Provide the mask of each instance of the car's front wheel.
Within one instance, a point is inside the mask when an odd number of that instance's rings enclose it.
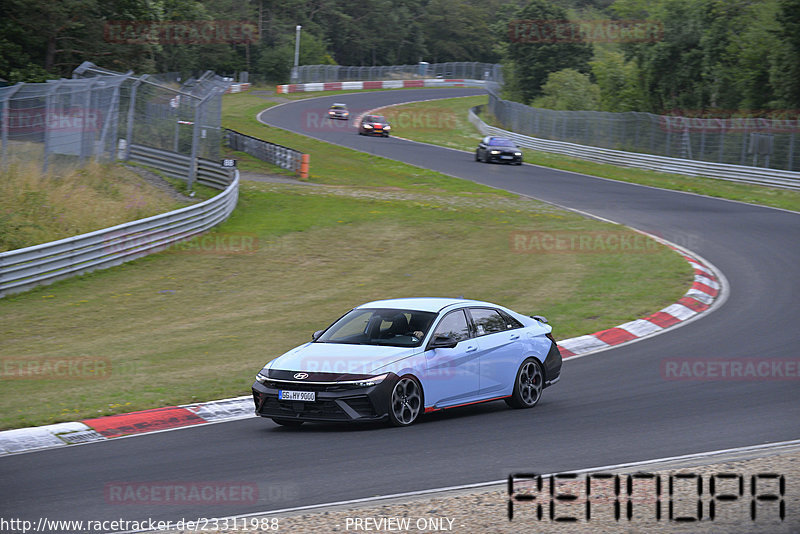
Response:
[[[506,403],[513,408],[531,408],[537,404],[541,397],[544,384],[544,377],[541,365],[535,358],[528,358],[523,362],[518,371],[515,380],[513,393],[510,398],[505,399]]]
[[[276,418],[272,418],[273,422],[279,425],[289,427],[298,427],[303,424],[303,421],[292,419]]]
[[[405,376],[400,378],[393,388],[390,401],[389,412],[389,419],[392,425],[397,426],[408,426],[415,422],[423,410],[423,396],[421,387],[418,381],[414,378],[410,376]]]

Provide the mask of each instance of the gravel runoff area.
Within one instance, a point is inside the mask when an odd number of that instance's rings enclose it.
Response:
[[[573,502],[556,502],[555,517],[577,517],[577,522],[559,522],[550,520],[548,481],[546,476],[542,490],[524,480],[515,480],[514,491],[532,496],[542,502],[542,519],[537,518],[537,501],[514,501],[513,520],[508,520],[509,502],[508,484],[463,489],[274,513],[238,519],[237,527],[224,529],[221,523],[213,531],[228,534],[245,532],[263,534],[278,532],[305,534],[349,532],[432,532],[512,534],[523,533],[591,534],[618,533],[720,534],[800,534],[800,442],[792,442],[782,446],[655,462],[593,472],[590,501],[591,517],[586,521],[586,472],[579,474],[577,480],[557,482],[556,493],[579,495]],[[612,480],[601,480],[596,474],[620,475],[620,520],[614,518],[615,491]],[[660,500],[656,497],[655,478],[634,478],[632,496],[628,498],[625,487],[630,475],[637,474],[656,475],[662,483]],[[670,520],[669,476],[673,477],[672,518],[698,518],[698,498],[702,503],[702,520],[693,522]],[[714,520],[709,519],[712,475],[716,496]],[[661,520],[655,520],[656,503],[661,500]],[[632,503],[632,518],[627,520],[627,501]],[[756,520],[750,516],[755,501]],[[698,495],[698,479],[702,484],[702,495]],[[785,518],[780,520],[780,506],[784,508]],[[181,530],[185,534],[209,531]],[[756,498],[751,494],[755,476]],[[245,528],[245,520],[248,526],[259,524],[261,528]],[[785,492],[781,495],[781,479],[785,484]]]

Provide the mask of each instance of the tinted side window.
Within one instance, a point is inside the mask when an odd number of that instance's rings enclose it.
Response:
[[[523,324],[503,311],[499,311],[505,320],[507,325],[507,329],[523,328]]]
[[[437,326],[433,336],[442,335],[451,337],[460,342],[470,337],[468,323],[465,314],[463,310],[456,310],[446,315]]]
[[[471,308],[470,313],[475,324],[476,331],[478,336],[505,331],[509,328],[506,320],[497,310],[481,308]]]

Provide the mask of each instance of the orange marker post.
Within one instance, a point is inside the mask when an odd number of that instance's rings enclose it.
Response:
[[[308,175],[310,159],[310,154],[302,154],[299,175],[300,179],[307,179]]]

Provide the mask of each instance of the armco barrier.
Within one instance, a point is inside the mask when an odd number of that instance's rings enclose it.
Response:
[[[185,181],[190,171],[191,157],[168,151],[141,145],[131,145],[128,160],[154,167],[168,176]],[[218,163],[197,157],[197,182],[216,189],[225,189],[232,181],[231,170],[223,167]]]
[[[257,158],[285,169],[300,173],[303,156],[302,152],[228,129],[225,129],[223,139],[226,145],[233,150],[237,151],[244,152]]]
[[[365,81],[325,82],[313,83],[279,85],[275,88],[277,93],[307,92],[349,90],[380,89],[389,89],[423,87],[454,87],[464,86],[477,87],[484,86],[487,81],[476,79],[446,79],[435,78],[431,79],[399,80]]]
[[[513,139],[520,147],[570,156],[596,162],[692,176],[699,176],[730,181],[800,190],[800,172],[794,172],[765,168],[742,166],[667,157],[648,154],[627,152],[530,137],[487,125],[478,115],[484,106],[476,106],[469,111],[469,121],[484,135],[497,135]]]
[[[11,251],[0,253],[0,297],[27,290],[33,287],[94,270],[108,268],[164,249],[173,244],[201,233],[226,220],[234,209],[238,200],[239,178],[238,171],[234,171],[234,178],[222,193],[204,202],[167,213],[73,237]]]

